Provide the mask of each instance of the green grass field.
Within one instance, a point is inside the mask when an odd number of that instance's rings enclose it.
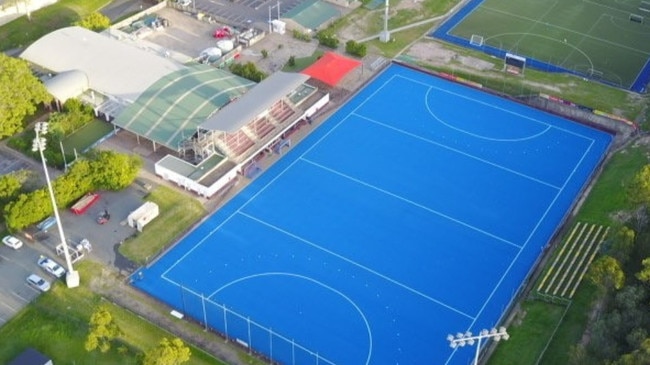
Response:
[[[645,12],[639,8],[650,8],[640,0],[623,0],[619,1],[599,0],[586,1],[580,0],[553,1],[549,0],[522,0],[517,2],[516,6],[509,0],[486,0],[448,32],[452,35],[470,40],[473,35],[483,36],[483,44],[580,73],[590,78],[602,80],[627,89],[631,87],[650,57],[650,12]],[[635,21],[631,20],[631,14],[648,15],[643,20]]]
[[[94,143],[111,132],[114,129],[112,125],[101,120],[95,119],[64,139],[62,143],[66,154],[66,158],[74,158],[74,150],[81,154],[84,151]]]
[[[145,200],[154,202],[159,205],[160,215],[147,225],[143,231],[120,246],[119,250],[126,257],[139,264],[145,264],[170,245],[203,217],[206,213],[205,208],[195,199],[189,198],[184,194],[164,186],[159,186],[148,195]]]
[[[82,282],[80,287],[68,290],[62,282],[57,282],[51,291],[43,294],[7,323],[0,328],[0,363],[6,364],[26,348],[33,347],[50,356],[55,364],[111,364],[136,365],[140,363],[138,354],[156,346],[163,337],[174,338],[175,336],[157,327],[131,312],[107,302],[90,290],[90,278],[101,277],[101,268],[93,262],[85,261],[77,266],[81,274]],[[91,315],[101,305],[107,305],[113,317],[123,333],[107,353],[87,352],[84,348],[84,342],[88,333],[88,322]],[[192,353],[191,364],[202,365],[224,364],[196,348],[190,346]]]

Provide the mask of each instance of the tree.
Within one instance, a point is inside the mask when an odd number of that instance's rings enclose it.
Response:
[[[22,187],[22,182],[17,173],[11,173],[0,176],[0,204],[3,204],[16,198],[21,191]]]
[[[115,322],[108,308],[102,306],[95,312],[91,316],[89,324],[89,333],[85,343],[85,349],[89,352],[99,349],[103,353],[107,352],[110,348],[112,341],[122,333]]]
[[[170,340],[164,337],[157,347],[151,349],[144,354],[143,365],[179,365],[188,362],[191,356],[190,348],[185,345],[181,339],[177,338]]]
[[[354,56],[360,57],[364,57],[367,53],[367,48],[365,44],[363,43],[358,43],[353,40],[349,40],[346,44],[346,52]]]
[[[130,185],[135,179],[142,165],[142,161],[138,156],[123,154],[112,151],[105,150],[96,152],[91,165],[93,173],[94,184],[96,188],[111,190],[120,190]]]
[[[625,226],[620,226],[606,243],[605,252],[619,261],[623,266],[627,263],[632,253],[636,239],[636,232],[630,228]]]
[[[52,99],[45,87],[32,73],[26,61],[8,56],[0,52],[0,139],[11,136],[24,130],[26,116],[35,114],[38,104],[47,102]]]
[[[257,68],[255,64],[251,62],[248,62],[244,64],[234,63],[230,65],[230,71],[234,74],[242,77],[252,81],[259,82],[263,80],[267,75],[263,72]]]
[[[102,31],[110,27],[110,19],[106,16],[98,12],[94,12],[89,14],[84,18],[74,24],[93,31]]]
[[[317,33],[316,37],[321,45],[322,45],[326,47],[334,49],[338,47],[339,44],[339,40],[334,33],[330,30],[324,30]]]
[[[650,363],[650,338],[646,338],[640,345],[638,349],[635,350],[630,353],[622,355],[618,360],[612,363],[612,365],[631,365],[646,364]]]
[[[592,263],[592,264],[586,277],[602,289],[608,290],[612,288],[619,289],[623,287],[625,280],[625,275],[618,261],[614,258],[608,255],[604,255]]]
[[[630,201],[634,203],[643,204],[648,204],[650,201],[650,164],[648,164],[641,168],[641,169],[633,178],[628,187],[627,192],[627,196]]]
[[[636,274],[637,279],[644,283],[649,284],[650,284],[650,258],[645,258],[642,262],[642,267],[641,271]]]

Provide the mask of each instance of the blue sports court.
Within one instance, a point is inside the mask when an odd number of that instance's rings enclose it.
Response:
[[[134,276],[134,285],[201,323],[228,335],[229,339],[284,364],[401,365],[469,364],[474,356],[474,346],[451,349],[446,334],[479,330],[499,325],[504,313],[609,147],[612,135],[394,63],[380,74],[300,144],[294,146],[286,155],[152,265]]]

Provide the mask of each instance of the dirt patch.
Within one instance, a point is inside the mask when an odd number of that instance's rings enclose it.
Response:
[[[275,33],[271,33],[259,42],[248,48],[243,51],[237,62],[242,63],[252,62],[261,70],[269,74],[282,69],[292,56],[299,58],[307,57],[311,56],[318,47],[318,43],[315,39],[307,42],[296,39],[291,35],[287,33],[283,34]],[[267,58],[263,56],[264,50],[267,54]]]

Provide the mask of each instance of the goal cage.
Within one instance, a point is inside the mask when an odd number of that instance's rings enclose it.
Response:
[[[629,20],[632,22],[642,24],[644,23],[644,16],[637,14],[630,14],[629,16]],[[644,8],[640,8],[640,10],[644,11],[642,10],[648,11],[648,10]]]
[[[505,71],[510,74],[517,75],[521,75],[524,73],[526,62],[526,58],[516,55],[510,53],[506,53],[504,61],[505,65]]]
[[[470,45],[476,46],[480,47],[483,46],[484,40],[483,36],[473,34],[470,39]]]

